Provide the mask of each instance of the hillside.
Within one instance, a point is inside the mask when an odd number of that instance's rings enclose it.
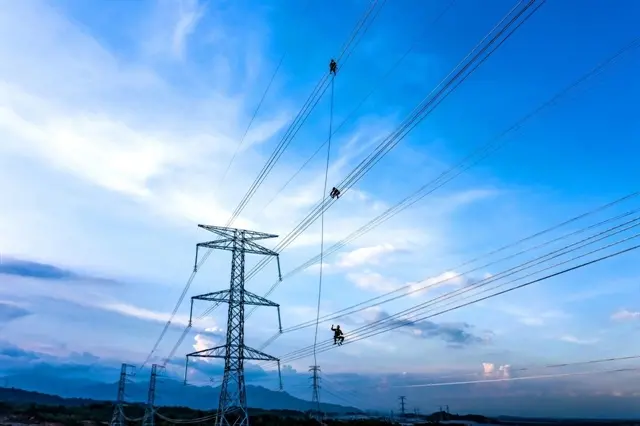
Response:
[[[68,407],[86,406],[92,404],[112,401],[116,392],[116,384],[92,383],[78,387],[73,387],[74,382],[67,383],[71,386],[65,388],[64,383],[44,382],[49,383],[49,387],[64,390],[61,395],[50,394],[27,389],[11,388],[0,388],[0,402],[19,404],[56,405]],[[164,381],[156,399],[159,406],[187,407],[198,410],[209,410],[218,406],[219,388],[186,386],[174,381]],[[304,412],[313,409],[311,402],[296,398],[285,392],[272,391],[258,386],[247,386],[247,395],[248,405],[253,408],[268,410],[288,410]],[[128,403],[143,403],[146,398],[147,386],[143,383],[132,383],[127,386]],[[324,403],[320,405],[323,411],[330,413],[343,414],[360,412],[358,408]]]

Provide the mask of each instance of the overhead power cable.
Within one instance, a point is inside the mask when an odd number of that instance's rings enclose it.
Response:
[[[449,74],[414,110],[398,129],[389,136],[338,185],[336,186],[343,194],[354,185],[385,155],[394,147],[445,98],[449,95],[485,61],[525,22],[543,5],[546,0],[529,0],[527,4],[512,17],[504,27],[496,31],[499,26],[511,15],[524,0],[521,0],[485,37],[467,56],[468,57],[478,50],[471,60],[449,79],[449,75],[453,74],[460,64],[453,69]],[[282,239],[274,250],[280,252],[289,245],[311,225],[325,211],[333,204],[334,200],[330,199],[325,201],[320,201],[305,218],[286,236]],[[268,260],[262,259],[247,275],[247,279],[255,275],[268,264]],[[536,7],[516,24],[519,18],[536,3]],[[480,47],[489,36],[495,32],[493,36],[484,46]],[[470,71],[464,76],[465,71]],[[432,96],[433,91],[437,93]],[[436,90],[441,86],[441,90]],[[493,45],[493,49],[489,50]]]
[[[244,208],[248,202],[268,173],[273,167],[306,119],[317,104],[328,87],[325,83],[328,81],[328,74],[325,74],[320,80],[285,134],[282,140],[262,170],[245,196],[228,221],[226,226],[230,226]],[[193,271],[187,281],[169,318],[147,357],[140,367],[141,369],[145,367],[155,353],[169,328],[189,289],[199,269],[207,260],[213,251],[210,247],[202,256],[195,266]],[[363,27],[367,29],[371,22],[366,22],[377,4],[379,0],[373,0],[364,15],[358,23],[347,41],[343,46],[338,58],[339,61],[346,54],[345,61],[357,45],[354,41]]]
[[[320,100],[328,88],[330,83],[329,74],[324,73],[321,79],[319,80],[311,94],[285,133],[283,137],[234,211],[225,226],[230,226],[235,220],[246,206],[266,177],[275,165],[308,117]],[[356,47],[357,43],[354,43],[359,33],[367,21],[367,19],[375,9],[379,0],[374,0],[356,26],[347,42],[346,42],[336,60],[342,66],[341,62],[342,58],[346,55],[344,63],[348,58],[352,50]]]
[[[483,301],[524,287],[533,284],[546,280],[601,261],[638,249],[640,245],[621,250],[612,254],[598,258],[595,260],[586,262],[577,266],[568,268],[559,272],[548,275],[505,290],[464,303],[458,305],[451,308],[445,309],[433,314],[409,320],[403,323],[378,330],[374,333],[369,333],[366,335],[359,336],[355,339],[350,340],[348,343],[354,343],[357,341],[372,337],[401,327],[405,327],[427,319]],[[288,362],[307,357],[308,353],[294,358],[285,358],[282,362]],[[322,352],[333,348],[327,345]],[[640,234],[638,234],[633,237],[638,238]]]
[[[414,324],[415,321],[407,319],[407,315],[418,313],[444,300],[454,299],[444,307],[460,301],[453,298],[485,286],[500,279],[517,273],[541,264],[551,259],[557,258],[574,251],[578,250],[594,243],[626,231],[639,225],[640,217],[623,224],[609,229],[545,255],[482,280],[470,286],[453,291],[399,312],[372,322],[350,332],[357,338],[348,339],[352,342],[363,338],[362,332],[378,331],[383,332],[400,327]],[[631,236],[561,262],[551,265],[484,290],[477,294],[494,290],[557,267],[639,237],[640,233]],[[632,222],[636,222],[625,229],[619,228]],[[382,329],[390,324],[395,325],[386,331]],[[472,294],[462,299],[462,301],[478,295]],[[328,340],[323,343],[326,348],[330,345],[330,341]],[[298,351],[308,351],[307,347]],[[437,310],[443,306],[434,306]],[[381,333],[377,332],[368,336],[376,335]]]
[[[221,185],[223,184],[228,173],[240,149],[243,144],[256,117],[266,97],[285,58],[286,52],[282,56],[275,69],[257,106],[238,145],[237,143],[236,149],[225,170],[222,176],[221,181]]]
[[[525,123],[548,107],[556,105],[558,101],[566,96],[589,79],[603,72],[605,68],[613,64],[624,54],[640,47],[640,38],[636,38],[612,55],[587,72],[537,107],[518,120],[513,124],[455,165],[444,172],[434,180],[428,182],[406,197],[340,241],[331,246],[323,256],[327,256],[337,252],[348,244],[416,203],[428,195],[434,192],[500,148],[506,141],[500,143],[500,140],[521,128]],[[320,253],[287,273],[282,277],[283,281],[305,270],[319,261]],[[268,297],[281,283],[278,279],[263,296]],[[249,272],[247,279],[252,277],[260,271],[255,269]],[[247,319],[254,312],[255,308],[248,312]],[[465,165],[465,163],[475,158],[475,161]]]
[[[438,277],[431,277],[420,282],[428,282],[430,283],[420,287],[415,287],[417,284],[406,285],[385,294],[388,296],[395,293],[401,294],[381,300],[385,295],[379,296],[368,301],[370,304],[361,303],[350,309],[344,309],[332,314],[326,315],[319,319],[322,322],[329,322],[375,307],[433,288],[464,277],[471,273],[480,271],[494,265],[527,253],[580,234],[600,226],[631,215],[640,212],[640,207],[609,219],[604,220],[597,223],[570,233],[553,239],[494,261],[473,268],[464,272],[449,276],[436,281],[432,281]],[[312,325],[309,321],[294,326],[283,329],[283,333],[291,332],[303,329]],[[378,302],[372,303],[374,300],[378,300]]]
[[[515,368],[512,366],[509,367],[509,374],[524,372],[534,372],[542,370],[551,369],[600,364],[606,363],[623,361],[640,360],[640,355],[631,355],[629,356],[624,356],[604,358],[595,359],[583,361],[577,361],[562,363],[558,363],[538,365],[535,364],[524,367],[519,367]],[[464,373],[450,374],[436,377],[432,380],[440,380],[450,378],[458,378],[468,376],[477,376],[484,373],[474,372]]]
[[[354,117],[357,112],[374,93],[380,88],[382,83],[388,79],[398,67],[409,55],[416,46],[420,36],[425,31],[420,31],[420,33],[414,37],[409,47],[377,82],[370,90],[367,94],[346,117],[341,122],[329,136],[300,167],[285,183],[264,206],[263,209],[267,208],[288,186],[307,166],[321,151],[329,142],[329,139],[341,130],[345,124],[349,122]],[[431,23],[427,28],[430,29],[439,22],[439,21],[451,8],[455,4],[456,0],[451,0],[448,4],[442,11]]]
[[[500,292],[429,315],[416,318],[406,318],[406,315],[415,314],[424,309],[441,301],[453,298],[486,285],[501,278],[518,273],[549,260],[573,252],[599,241],[621,233],[640,225],[640,216],[633,220],[621,225],[616,226],[575,243],[527,262],[517,267],[509,269],[493,276],[482,280],[470,286],[450,292],[392,315],[365,325],[347,334],[344,344],[350,343],[401,327],[406,327],[428,318],[492,297],[560,275],[636,249],[640,246],[635,246],[574,267],[539,278]],[[540,273],[607,249],[639,237],[640,234],[635,234],[615,242],[552,265],[482,291],[484,293],[524,279]],[[282,361],[291,362],[290,358],[299,359],[297,355],[306,358],[309,348],[303,348],[281,357]],[[331,340],[323,342],[324,347],[322,351],[331,349]],[[631,224],[626,229],[620,229],[623,225]],[[460,302],[457,300],[453,300],[450,304]],[[478,295],[473,294],[467,298]]]
[[[417,282],[403,286],[399,288],[339,310],[333,313],[322,316],[319,320],[322,323],[334,322],[345,317],[404,298],[467,276],[472,273],[480,271],[514,258],[575,236],[640,212],[640,208],[636,208],[626,212],[554,238],[500,258],[453,275],[438,279],[442,274],[432,276]],[[546,229],[495,250],[489,252],[451,268],[447,268],[446,271],[455,271],[463,267],[511,248],[519,246],[523,243],[573,223],[581,219],[595,214],[638,196],[640,192],[636,192],[623,197]],[[283,329],[281,333],[276,333],[259,347],[259,350],[263,350],[277,339],[280,335],[304,329],[314,325],[315,321],[310,320]],[[490,278],[495,281],[497,275]],[[418,287],[422,283],[429,283]]]
[[[434,387],[459,385],[489,383],[498,382],[517,381],[534,380],[575,376],[579,376],[599,374],[610,373],[633,372],[640,371],[640,367],[635,367],[633,368],[625,368],[601,370],[594,370],[578,372],[563,373],[528,376],[512,377],[508,377],[467,381],[462,381],[437,383],[431,383],[411,385],[403,385],[395,386],[393,387],[400,388]]]

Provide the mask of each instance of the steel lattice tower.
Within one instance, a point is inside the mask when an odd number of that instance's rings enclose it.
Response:
[[[222,237],[216,240],[197,244],[194,271],[198,263],[198,252],[200,247],[232,251],[230,289],[192,297],[192,311],[194,299],[228,304],[228,319],[225,345],[187,354],[187,366],[190,357],[224,358],[224,372],[219,399],[217,425],[249,426],[249,420],[247,408],[244,372],[244,360],[277,361],[281,390],[280,360],[245,345],[244,340],[244,315],[245,305],[277,307],[279,328],[282,333],[279,305],[245,290],[244,286],[245,276],[245,253],[277,257],[279,279],[282,281],[278,253],[257,244],[253,241],[278,237],[275,235],[240,229],[203,225],[198,226]],[[233,422],[226,417],[232,411],[237,420]]]
[[[118,390],[117,397],[114,409],[111,420],[109,424],[111,426],[126,426],[126,422],[124,417],[123,408],[125,404],[125,389],[128,375],[130,375],[128,371],[129,368],[135,368],[134,366],[124,363],[122,363],[121,370],[118,385]]]
[[[312,382],[312,403],[315,407],[315,413],[312,414],[312,418],[313,417],[320,421],[322,418],[322,412],[320,408],[320,400],[319,396],[320,384],[320,379],[319,375],[320,371],[320,366],[314,365],[315,366],[310,366],[309,370],[312,374],[311,378]]]
[[[399,399],[400,401],[401,415],[404,416],[406,415],[405,407],[405,403],[406,397],[404,396],[400,396]]]
[[[147,404],[145,408],[145,413],[143,419],[143,426],[154,426],[155,414],[155,400],[156,388],[157,374],[158,364],[152,364],[149,384]]]

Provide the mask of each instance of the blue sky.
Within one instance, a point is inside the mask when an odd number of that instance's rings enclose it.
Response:
[[[0,20],[0,218],[2,340],[9,346],[51,355],[61,362],[77,353],[93,354],[106,362],[141,362],[153,345],[191,271],[196,243],[210,238],[196,223],[224,224],[368,4],[363,1],[266,4],[251,2],[147,1],[96,2],[31,0],[7,4]],[[640,90],[637,49],[522,126],[503,149],[425,199],[328,258],[321,309],[324,315],[407,284],[448,273],[456,275],[454,266],[636,190],[640,172],[634,161],[640,151],[635,106]],[[630,0],[611,3],[572,0],[545,4],[525,25],[326,214],[325,243],[333,244],[460,160],[636,37],[640,5]],[[319,355],[325,373],[433,373],[462,370],[483,373],[483,363],[513,366],[633,354],[639,352],[638,254],[633,253],[432,319],[437,333],[417,335],[402,329]],[[374,86],[377,90],[333,138],[329,184],[340,181],[373,149],[495,24],[516,2],[497,0],[480,8],[474,1],[458,0],[436,24],[431,24],[449,2],[388,1],[335,82],[334,125],[339,124]],[[322,196],[323,156],[318,156],[278,198],[264,207],[328,134],[329,103],[325,96],[235,224],[285,236]],[[284,327],[313,319],[318,280],[316,267],[283,282],[270,297],[281,305]],[[216,252],[197,277],[188,296],[224,288],[228,285],[229,254]],[[320,230],[317,222],[280,256],[285,273],[318,253]],[[185,340],[178,356],[214,343],[226,317],[220,308]],[[247,325],[247,344],[257,347],[277,330],[276,312],[265,308],[256,312]],[[270,91],[224,183],[220,179],[283,52],[287,55]],[[278,356],[313,343],[312,328],[279,337],[266,351]],[[394,313],[465,283],[455,279],[450,285],[380,306],[385,313]],[[247,285],[250,290],[261,295],[273,284],[277,271],[272,263]],[[186,322],[189,307],[185,303],[157,355],[166,355]],[[559,235],[638,206],[636,199],[554,233]],[[352,317],[343,326],[346,331],[382,313],[371,310]],[[452,348],[451,330],[465,329],[473,337]],[[413,42],[415,46],[390,77],[380,80]],[[296,370],[305,372],[311,358],[291,363]],[[503,270],[487,268],[467,278],[474,279]],[[39,262],[42,266],[17,268],[16,261]],[[329,324],[321,325],[321,338],[330,338]]]

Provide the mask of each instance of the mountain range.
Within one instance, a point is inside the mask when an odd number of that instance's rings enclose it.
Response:
[[[75,379],[55,377],[47,378],[30,374],[16,374],[4,377],[4,388],[0,388],[0,401],[60,405],[82,405],[97,401],[113,401],[117,393],[117,383],[107,383],[82,379]],[[185,385],[178,381],[164,378],[157,381],[156,404],[160,406],[180,406],[203,410],[217,409],[220,387]],[[284,410],[307,411],[315,408],[312,402],[297,398],[284,391],[274,391],[260,386],[246,385],[248,407],[270,410]],[[126,384],[126,401],[133,403],[143,403],[147,400],[148,382],[131,382]],[[324,412],[340,414],[361,412],[358,408],[322,402],[321,408]],[[19,389],[26,392],[16,394]]]

